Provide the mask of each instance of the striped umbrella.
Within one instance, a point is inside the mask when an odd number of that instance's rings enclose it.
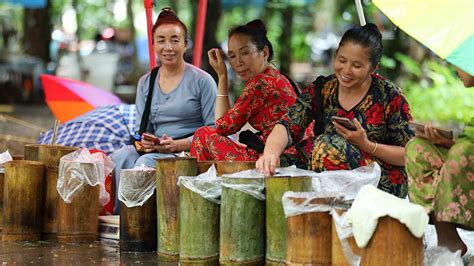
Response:
[[[460,68],[474,77],[474,1],[470,0],[431,0],[427,1],[411,0],[373,0],[372,2],[398,27],[434,52],[443,59]]]

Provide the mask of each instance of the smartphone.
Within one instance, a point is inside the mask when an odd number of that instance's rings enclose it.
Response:
[[[153,142],[158,144],[160,143],[160,139],[157,137],[149,133],[143,133],[142,136],[142,138],[149,141],[153,141]]]
[[[356,130],[356,127],[353,121],[347,118],[343,117],[336,116],[332,116],[331,119],[333,122],[337,122],[338,124],[343,126],[348,129],[354,131]]]
[[[432,126],[433,128],[437,130],[440,135],[448,139],[453,139],[453,131],[447,128]],[[409,126],[414,130],[417,130],[423,133],[424,135],[424,128],[426,124],[421,123],[417,122],[409,122]]]

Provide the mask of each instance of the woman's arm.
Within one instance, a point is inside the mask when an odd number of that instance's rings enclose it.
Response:
[[[369,140],[365,131],[357,120],[358,119],[352,119],[356,127],[355,131],[350,130],[342,126],[335,122],[333,122],[337,133],[340,135],[350,143],[357,147],[361,150],[383,161],[393,165],[400,166],[405,166],[405,160],[404,156],[405,152],[405,148],[400,146],[382,144],[375,142]]]
[[[256,165],[257,170],[261,171],[266,175],[273,175],[276,169],[280,164],[280,156],[284,151],[289,141],[287,133],[287,129],[281,124],[276,124],[274,128],[268,137],[265,146],[264,152],[262,156],[257,160]]]
[[[209,62],[212,67],[218,75],[218,84],[216,104],[215,115],[215,120],[217,120],[223,116],[230,108],[230,104],[228,94],[228,83],[227,68],[224,61],[223,54],[222,50],[215,48],[208,51]]]

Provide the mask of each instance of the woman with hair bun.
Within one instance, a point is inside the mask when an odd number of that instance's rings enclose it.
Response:
[[[264,153],[257,162],[257,169],[271,175],[279,164],[280,153],[299,139],[302,132],[313,119],[322,123],[314,129],[321,132],[316,136],[308,168],[317,172],[329,170],[341,170],[352,169],[369,164],[374,161],[380,164],[382,171],[379,188],[399,197],[407,197],[407,177],[404,167],[404,146],[414,134],[407,124],[411,119],[408,104],[401,89],[391,82],[375,74],[383,50],[381,34],[374,24],[370,23],[364,26],[352,28],[345,32],[339,44],[335,57],[334,74],[326,77],[322,76],[309,86],[287,113],[276,125],[267,140]],[[334,116],[344,118],[336,120]]]
[[[156,168],[156,159],[176,156],[175,154],[184,151],[189,151],[194,133],[199,127],[206,125],[210,126],[214,125],[215,100],[217,89],[215,82],[209,74],[198,68],[184,61],[184,55],[187,48],[187,28],[171,9],[165,8],[160,13],[152,29],[152,41],[154,50],[159,59],[160,66],[155,78],[148,123],[145,132],[146,134],[136,146],[128,145],[115,152],[111,156],[115,164],[114,176],[117,189],[121,170],[143,165]],[[149,89],[151,71],[139,79],[136,98],[137,120],[136,128],[140,127],[141,122]],[[118,204],[116,200],[115,213],[118,213]]]
[[[228,55],[231,66],[238,76],[245,81],[244,90],[231,108],[228,96],[228,82],[227,71],[222,50],[216,48],[208,51],[210,64],[218,75],[218,91],[216,103],[216,127],[202,127],[196,133],[192,144],[191,155],[201,160],[234,161],[256,161],[262,152],[258,148],[234,143],[228,136],[238,132],[247,122],[255,129],[261,132],[261,136],[255,136],[255,140],[263,145],[268,135],[275,124],[291,105],[296,101],[297,95],[290,82],[284,75],[270,65],[273,55],[273,47],[267,37],[267,32],[265,26],[261,20],[254,20],[246,24],[235,27],[229,32],[228,47]],[[296,154],[296,150],[292,148],[284,153],[291,156]]]

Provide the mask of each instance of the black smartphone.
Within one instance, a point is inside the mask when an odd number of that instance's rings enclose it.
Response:
[[[356,127],[353,121],[347,118],[343,117],[336,116],[332,116],[331,119],[332,121],[336,122],[340,125],[341,125],[350,130],[355,131],[356,129]]]
[[[447,128],[432,126],[432,128],[436,129],[440,135],[448,139],[453,139],[453,131]],[[413,130],[418,131],[424,134],[424,128],[426,124],[421,123],[417,122],[409,122],[409,125]]]

